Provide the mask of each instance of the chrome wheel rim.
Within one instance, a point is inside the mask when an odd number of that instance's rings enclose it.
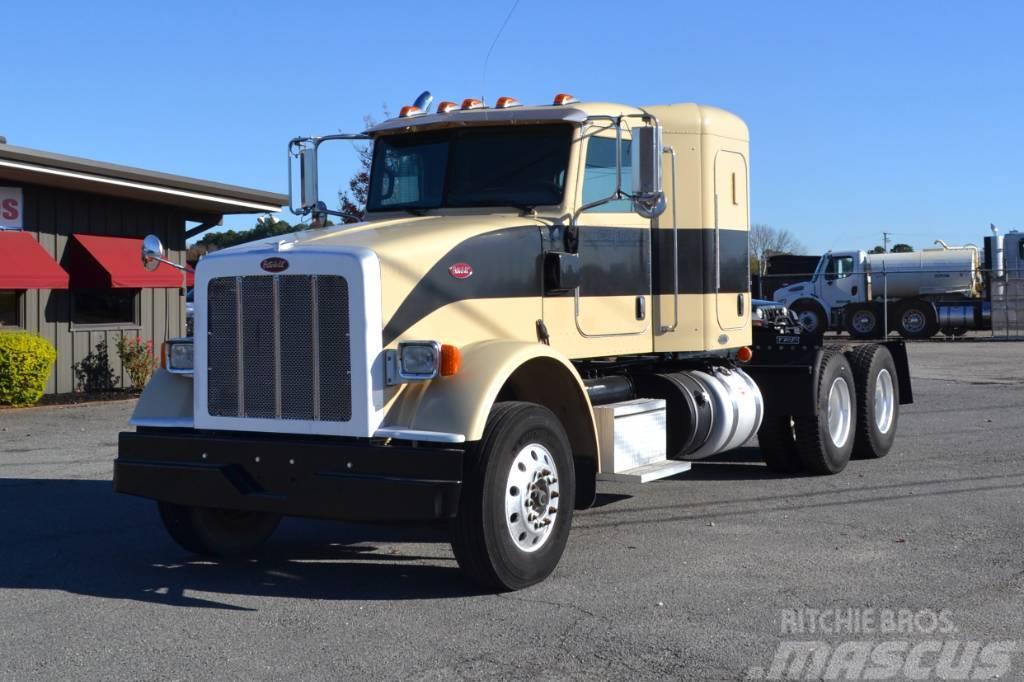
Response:
[[[559,488],[558,473],[554,458],[545,446],[535,443],[531,443],[522,448],[513,460],[507,479],[505,490],[505,520],[510,535],[515,545],[524,552],[534,552],[541,548],[549,539],[557,517],[559,502]]]
[[[849,438],[851,427],[852,402],[850,389],[848,383],[843,377],[837,377],[833,382],[829,390],[827,416],[830,438],[836,447],[843,447]]]
[[[798,313],[798,319],[801,326],[808,332],[816,332],[818,325],[818,317],[813,311],[805,310]]]
[[[877,429],[881,433],[888,433],[892,425],[895,412],[895,394],[893,382],[891,375],[887,369],[882,369],[876,377],[874,403],[874,415]]]
[[[874,315],[867,311],[860,311],[855,313],[852,319],[852,325],[855,331],[865,334],[873,331],[876,325]]]
[[[915,309],[909,309],[902,314],[902,324],[904,329],[911,333],[916,333],[920,332],[925,328],[926,322],[925,316],[922,311]]]

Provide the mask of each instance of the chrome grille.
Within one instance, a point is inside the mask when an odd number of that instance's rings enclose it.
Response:
[[[208,412],[212,416],[345,422],[351,420],[351,356],[347,282],[343,277],[324,275],[275,275],[214,278],[210,281],[208,291]]]

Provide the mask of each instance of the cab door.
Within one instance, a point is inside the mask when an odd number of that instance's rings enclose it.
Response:
[[[863,277],[854,277],[854,270],[856,263],[855,255],[849,254],[833,254],[829,258],[824,271],[820,288],[819,294],[823,301],[827,302],[830,308],[841,307],[858,300],[858,295],[863,284]]]
[[[736,152],[721,150],[715,156],[715,180],[714,195],[715,205],[712,265],[715,269],[713,277],[717,321],[722,330],[743,328],[750,318],[749,301],[749,221],[747,190],[747,166],[745,156]]]
[[[577,255],[579,272],[579,285],[574,292],[545,296],[544,319],[553,343],[573,358],[619,353],[649,352],[653,347],[651,327],[651,221],[634,212],[631,200],[621,199],[591,208],[580,214],[574,228],[567,228],[566,249]],[[619,145],[622,166],[621,185],[628,192],[632,183],[631,149],[628,131],[624,129],[621,141],[617,141],[614,129],[592,126],[584,130],[584,143],[577,172],[579,201],[577,207],[608,196],[614,192],[616,180],[616,145]]]

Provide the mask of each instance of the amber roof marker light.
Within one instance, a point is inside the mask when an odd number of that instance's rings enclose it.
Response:
[[[554,96],[553,105],[565,105],[574,103],[578,103],[579,101],[576,97],[570,94],[564,93],[559,93]]]

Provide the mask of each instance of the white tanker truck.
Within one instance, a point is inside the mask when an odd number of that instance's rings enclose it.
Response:
[[[887,321],[889,331],[896,331],[905,338],[920,339],[932,337],[940,330],[947,335],[960,335],[971,329],[992,329],[993,301],[1001,301],[1008,285],[1022,279],[1021,263],[1024,258],[1024,234],[1014,230],[1002,237],[993,225],[991,237],[985,237],[983,249],[973,245],[950,246],[937,239],[937,247],[919,252],[870,254],[863,251],[829,252],[822,256],[811,279],[775,291],[772,298],[794,310],[807,332],[847,331],[855,338],[879,338]]]

